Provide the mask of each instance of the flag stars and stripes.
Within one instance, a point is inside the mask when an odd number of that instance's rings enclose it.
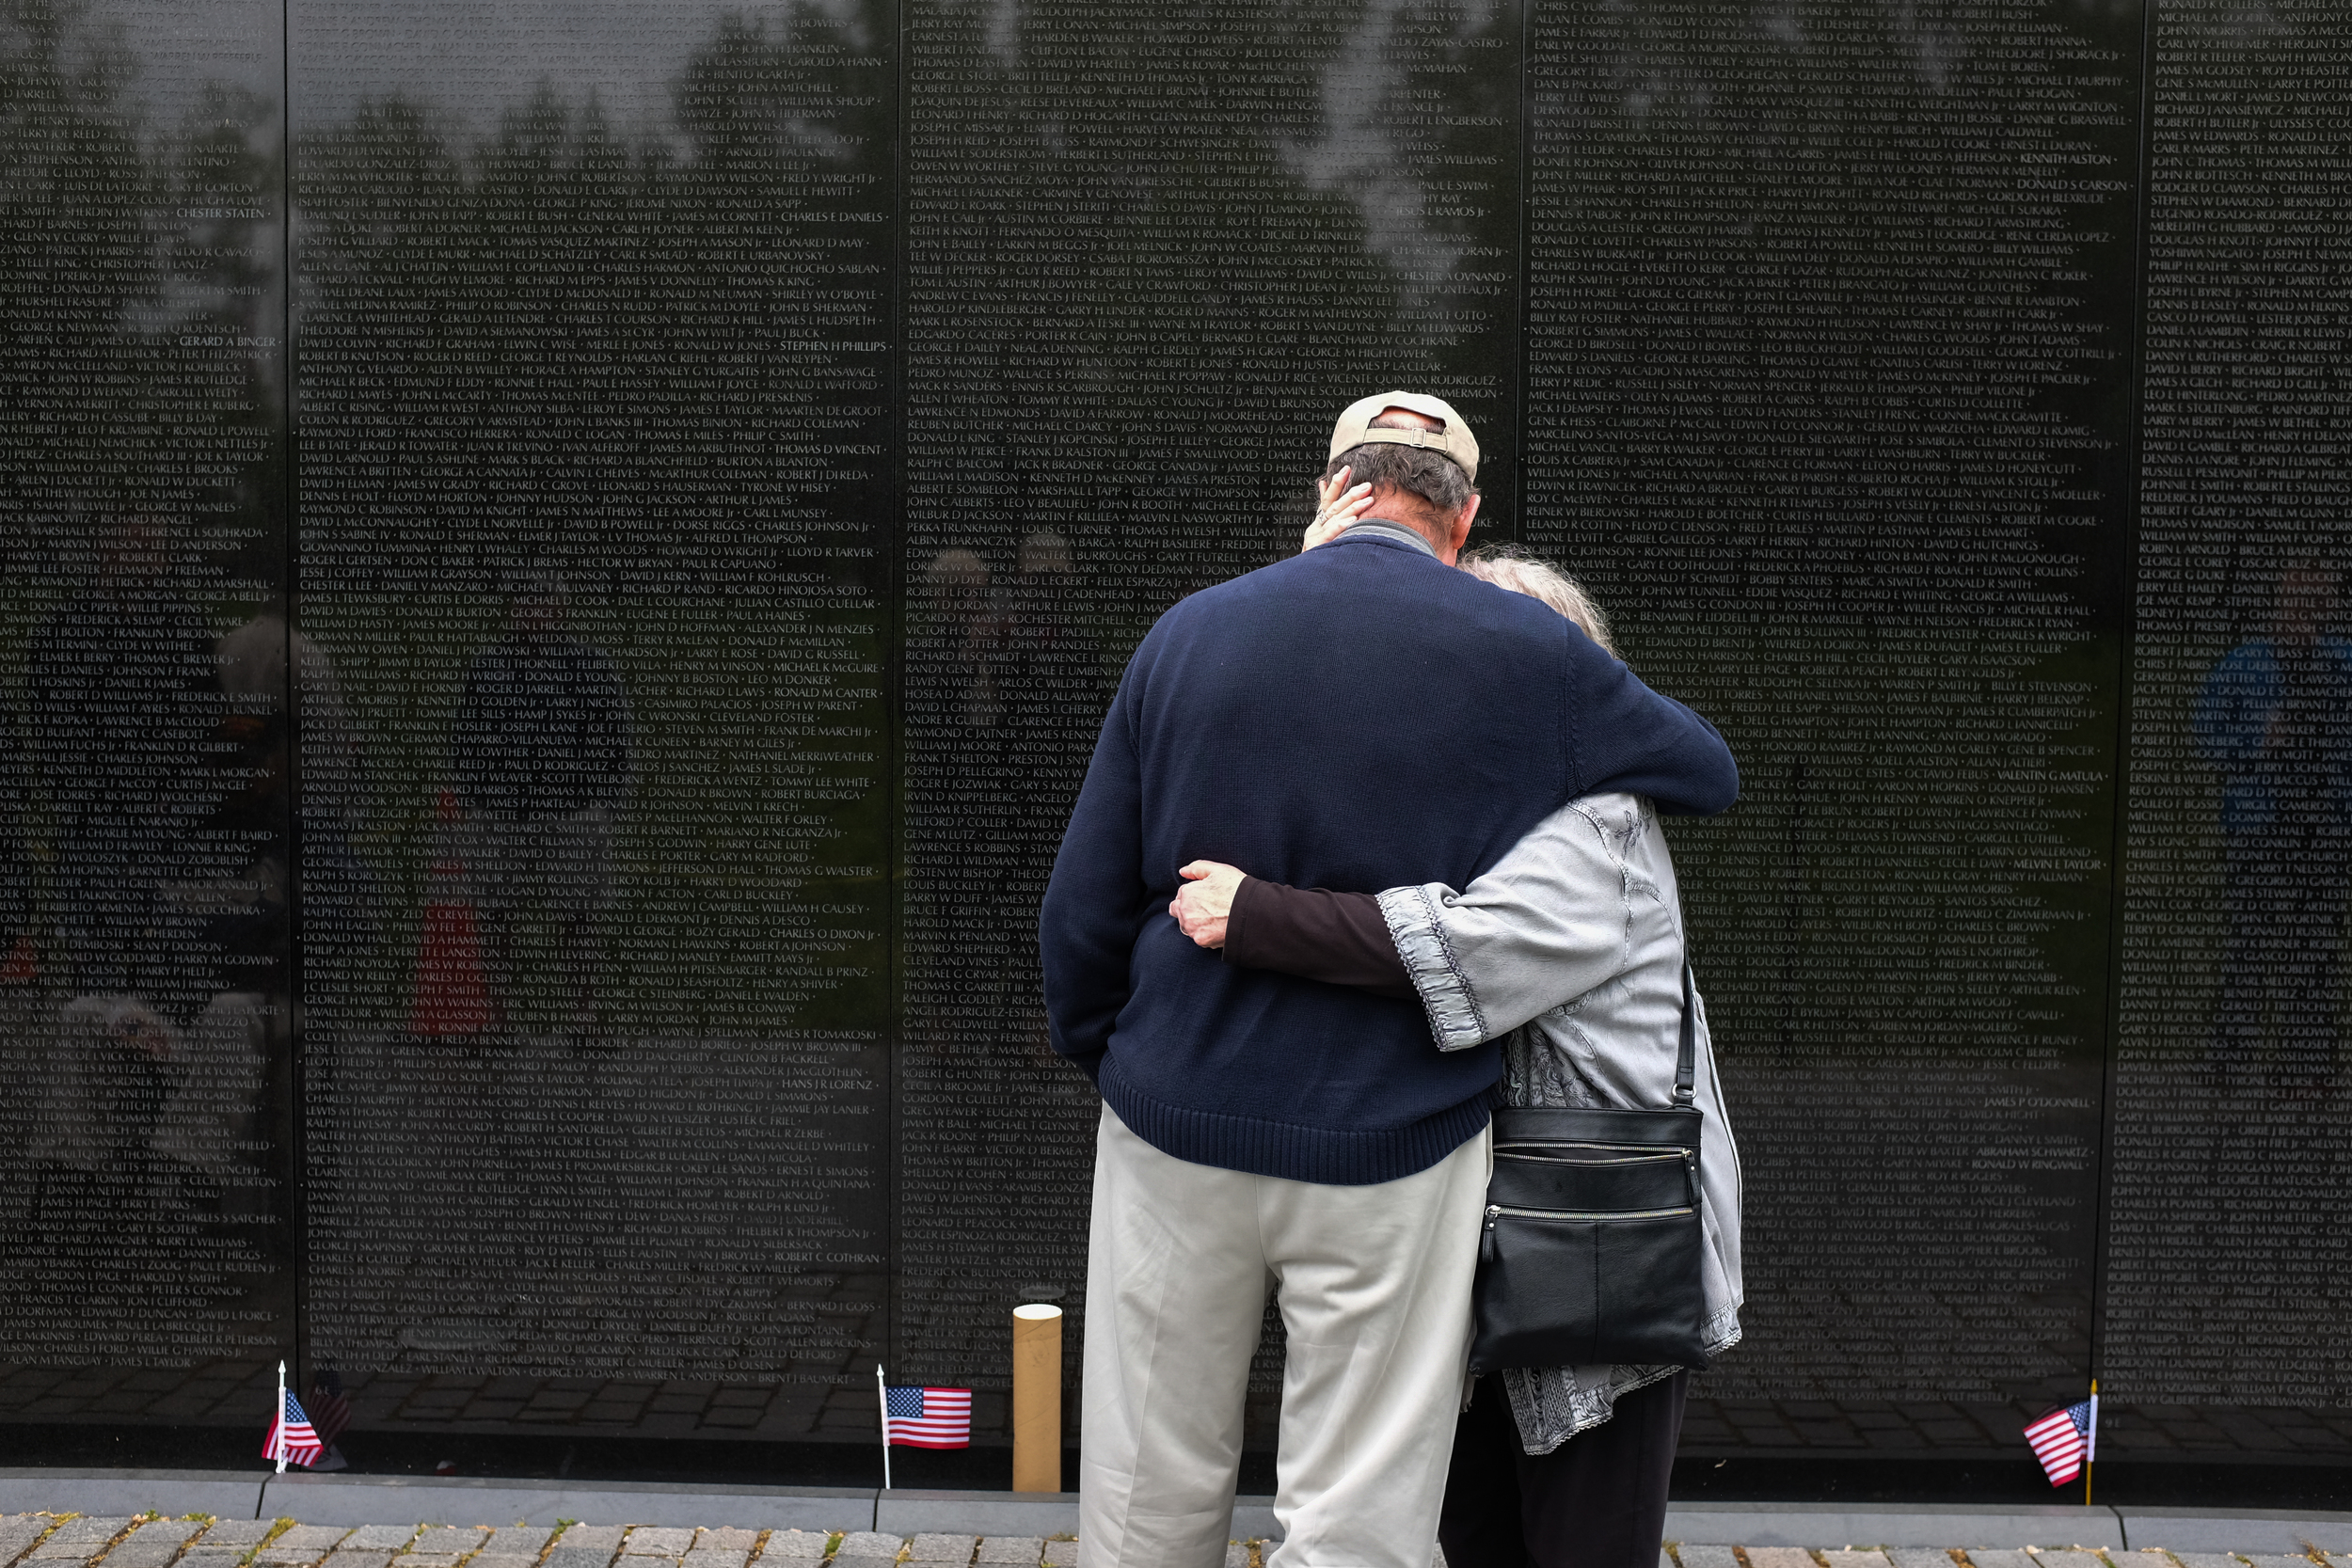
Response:
[[[300,1404],[291,1390],[281,1386],[279,1392],[280,1409],[269,1431],[263,1455],[264,1459],[287,1461],[309,1468],[323,1452],[324,1446]]]
[[[2096,1396],[2050,1414],[2027,1426],[2024,1433],[2054,1486],[2064,1485],[2081,1474],[2084,1464],[2091,1457],[2095,1435]]]
[[[968,1389],[921,1386],[885,1386],[886,1443],[918,1448],[953,1449],[970,1446],[971,1393]]]

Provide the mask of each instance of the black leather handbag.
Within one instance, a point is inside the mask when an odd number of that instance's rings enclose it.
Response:
[[[1472,1372],[1575,1364],[1672,1364],[1704,1370],[1701,1195],[1702,1113],[1693,1103],[1695,1062],[1694,980],[1685,963],[1678,1062],[1672,1107],[1651,1110],[1504,1107],[1493,1113],[1493,1164],[1475,1285]]]

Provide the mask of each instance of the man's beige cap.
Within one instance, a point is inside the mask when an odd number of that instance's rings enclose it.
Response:
[[[1335,427],[1328,457],[1334,459],[1352,447],[1368,443],[1387,443],[1435,449],[1454,459],[1474,482],[1479,463],[1479,447],[1466,421],[1443,400],[1427,395],[1395,391],[1360,400],[1344,410]],[[1442,421],[1442,430],[1372,428],[1371,421],[1391,407],[1409,410]]]

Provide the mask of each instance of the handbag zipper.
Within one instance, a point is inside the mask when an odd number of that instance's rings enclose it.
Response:
[[[1692,1206],[1636,1211],[1582,1212],[1539,1210],[1490,1204],[1486,1208],[1486,1228],[1492,1231],[1499,1217],[1505,1216],[1544,1220],[1603,1221],[1607,1220],[1671,1217],[1695,1212]]]
[[[1593,1166],[1626,1165],[1680,1160],[1689,1162],[1689,1151],[1679,1148],[1645,1149],[1638,1153],[1628,1151],[1611,1158],[1582,1159],[1549,1153],[1520,1152],[1526,1146],[1502,1146],[1496,1151],[1497,1156],[1528,1161]],[[1612,1146],[1535,1146],[1551,1148],[1577,1147],[1605,1149]]]
[[[1621,1144],[1579,1140],[1529,1139],[1500,1143],[1495,1146],[1498,1153],[1525,1151],[1532,1154],[1547,1150],[1585,1150],[1637,1156],[1685,1152],[1688,1146],[1678,1143]]]
[[[1687,1176],[1695,1193],[1699,1177],[1697,1152],[1684,1146],[1631,1146],[1585,1143],[1520,1143],[1497,1146],[1496,1157],[1599,1168],[1632,1165],[1678,1159],[1685,1164]],[[1595,1160],[1573,1159],[1552,1154],[1518,1151],[1542,1149],[1588,1149],[1624,1155],[1624,1158]]]

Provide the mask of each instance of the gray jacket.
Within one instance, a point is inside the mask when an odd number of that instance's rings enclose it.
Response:
[[[1495,867],[1460,892],[1439,883],[1389,889],[1378,896],[1388,925],[1427,1010],[1439,1050],[1456,1050],[1505,1037],[1505,1100],[1512,1105],[1661,1108],[1671,1103],[1678,1040],[1684,939],[1677,882],[1668,849],[1650,801],[1629,794],[1602,794],[1572,800],[1533,830]],[[1709,1246],[1704,1277],[1707,1344],[1711,1354],[1737,1343],[1741,1300],[1739,1157],[1724,1110],[1703,1002],[1698,1008],[1696,1101],[1703,1112],[1702,1221]],[[1617,1396],[1673,1374],[1675,1367],[1600,1365],[1505,1371],[1504,1379],[1526,1452],[1548,1453],[1571,1435],[1608,1419]]]

